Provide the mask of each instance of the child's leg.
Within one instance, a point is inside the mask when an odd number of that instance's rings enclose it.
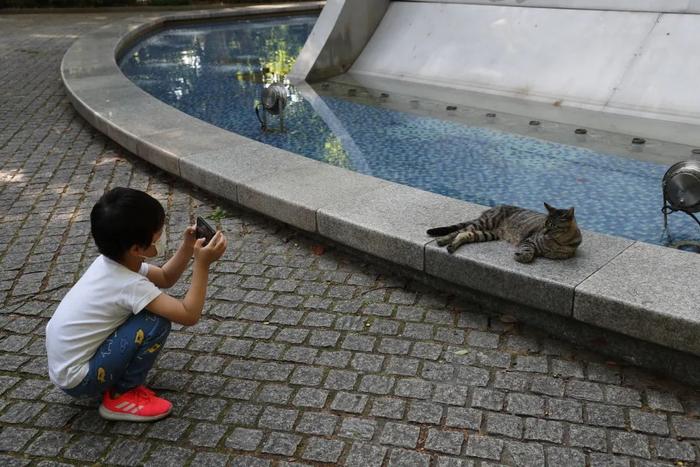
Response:
[[[170,331],[170,322],[166,319],[144,310],[137,314],[132,316],[111,334],[100,346],[91,360],[89,371],[81,384],[76,387],[66,391],[69,395],[96,397],[110,389],[120,394],[144,383],[148,372],[153,365]]]
[[[121,326],[122,332],[119,342],[120,349],[126,347],[131,350],[125,353],[131,357],[127,367],[119,374],[113,374],[114,381],[113,392],[122,393],[145,383],[147,376],[162,348],[169,334],[171,327],[170,321],[146,310],[142,311],[130,319]]]

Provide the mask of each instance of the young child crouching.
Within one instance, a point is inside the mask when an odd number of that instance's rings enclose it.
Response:
[[[161,267],[145,264],[144,259],[158,256],[164,252],[163,230],[165,213],[160,203],[146,193],[132,189],[119,187],[106,192],[93,207],[90,218],[92,234],[100,254],[61,302],[46,327],[46,342],[50,380],[73,397],[102,397],[99,414],[109,420],[148,421],[164,418],[171,412],[172,404],[144,386],[147,375],[164,344],[173,322],[191,326],[199,321],[203,308],[210,264],[220,258],[226,249],[227,240],[220,231],[203,247],[204,239],[197,239],[195,225],[186,228],[183,240],[175,255]],[[191,285],[183,300],[175,299],[158,289],[172,287],[187,267],[192,255],[194,259]]]

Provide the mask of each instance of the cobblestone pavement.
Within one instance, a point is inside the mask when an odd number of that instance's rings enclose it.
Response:
[[[76,36],[118,16],[110,14],[0,16],[0,446],[0,465],[52,464],[191,465],[235,465],[242,466],[339,464],[355,466],[484,466],[488,465],[611,466],[694,465],[700,449],[700,398],[695,390],[607,360],[505,319],[488,318],[477,307],[382,270],[270,220],[216,200],[133,157],[87,125],[70,107],[59,79],[60,58]],[[92,404],[75,403],[51,386],[47,378],[43,335],[45,323],[69,285],[97,254],[89,237],[88,212],[105,187],[125,185],[149,191],[166,205],[171,240],[197,214],[217,214],[231,241],[229,250],[212,275],[205,317],[193,328],[176,327],[152,374],[153,385],[174,401],[174,415],[153,424],[112,423],[101,420]]]

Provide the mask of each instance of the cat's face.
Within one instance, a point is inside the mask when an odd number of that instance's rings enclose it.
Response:
[[[547,218],[545,222],[545,227],[549,232],[563,231],[568,230],[575,222],[574,207],[567,209],[558,209],[551,206],[544,202],[544,204],[548,212]]]

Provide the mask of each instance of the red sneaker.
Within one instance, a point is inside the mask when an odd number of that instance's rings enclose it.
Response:
[[[161,419],[167,416],[172,411],[172,404],[168,401],[162,398],[157,397],[154,392],[144,386],[139,386],[117,397],[113,398],[109,391],[105,392],[102,403],[99,408],[99,412],[102,417],[109,420],[128,421],[138,422],[143,421],[153,421]]]

